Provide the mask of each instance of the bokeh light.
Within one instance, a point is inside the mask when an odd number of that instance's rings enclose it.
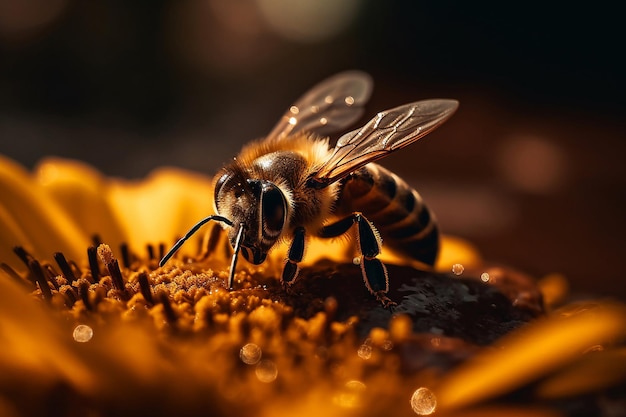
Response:
[[[359,9],[361,0],[346,0],[342,1],[326,0],[255,0],[267,23],[274,32],[291,41],[308,43],[324,41],[338,34],[352,23]]]

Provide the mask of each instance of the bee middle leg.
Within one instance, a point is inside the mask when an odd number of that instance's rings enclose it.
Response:
[[[288,286],[294,283],[299,271],[298,263],[302,261],[304,253],[305,241],[305,229],[302,227],[297,227],[294,232],[294,237],[291,243],[286,261],[281,278],[283,285]]]
[[[386,307],[397,304],[390,299],[386,295],[389,290],[389,283],[387,270],[383,263],[376,257],[380,254],[382,242],[373,225],[359,212],[355,212],[348,216],[322,228],[319,234],[320,237],[327,238],[336,237],[345,233],[356,223],[358,228],[358,234],[357,238],[359,251],[361,255],[360,260],[360,264],[365,285],[369,292],[373,295]]]

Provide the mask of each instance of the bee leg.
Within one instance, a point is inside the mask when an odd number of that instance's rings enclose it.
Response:
[[[299,272],[298,263],[302,261],[304,253],[305,241],[305,229],[302,227],[297,227],[294,232],[294,237],[291,243],[290,247],[281,278],[282,284],[287,287],[292,285],[295,281]]]
[[[371,223],[359,212],[356,212],[332,224],[325,226],[320,233],[320,237],[329,238],[336,237],[347,232],[352,225],[356,223],[358,227],[358,234],[357,238],[360,254],[361,252],[360,264],[365,285],[369,292],[377,298],[386,308],[396,304],[385,295],[389,289],[389,285],[388,276],[386,268],[382,262],[376,258],[380,253],[382,243],[379,234]]]

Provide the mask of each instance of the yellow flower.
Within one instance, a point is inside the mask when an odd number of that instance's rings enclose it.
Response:
[[[0,156],[0,342],[0,416],[59,415],[258,415],[443,415],[558,415],[567,410],[607,411],[603,407],[624,407],[624,397],[616,394],[626,381],[626,311],[623,305],[598,302],[551,308],[563,295],[563,280],[553,275],[538,287],[525,276],[506,269],[485,267],[470,244],[446,236],[438,269],[448,272],[453,264],[460,275],[419,271],[392,253],[383,253],[394,280],[392,291],[400,303],[393,316],[364,291],[357,268],[346,263],[344,243],[312,242],[300,282],[287,294],[276,279],[285,252],[276,250],[267,262],[257,267],[239,264],[234,292],[226,289],[229,250],[222,236],[209,251],[206,237],[199,234],[164,268],[157,267],[162,249],[212,210],[210,178],[177,169],[160,169],[138,183],[107,178],[81,162],[45,159],[32,174],[8,159]],[[540,294],[549,302],[545,315]]]

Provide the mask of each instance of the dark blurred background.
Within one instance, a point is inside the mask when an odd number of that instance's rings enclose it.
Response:
[[[461,109],[445,126],[417,144],[382,161],[419,190],[435,210],[445,231],[473,241],[488,260],[508,264],[539,277],[557,271],[570,279],[575,294],[626,297],[624,280],[625,192],[625,84],[623,15],[607,3],[597,2],[581,7],[570,3],[529,1],[521,3],[394,0],[381,1],[351,0],[158,0],[144,1],[108,0],[0,0],[0,152],[32,168],[40,158],[50,155],[86,160],[109,176],[143,177],[157,166],[174,165],[211,174],[247,141],[266,134],[291,102],[314,83],[340,70],[359,68],[372,74],[377,83],[366,117],[402,103],[431,97],[449,97],[461,100]]]

